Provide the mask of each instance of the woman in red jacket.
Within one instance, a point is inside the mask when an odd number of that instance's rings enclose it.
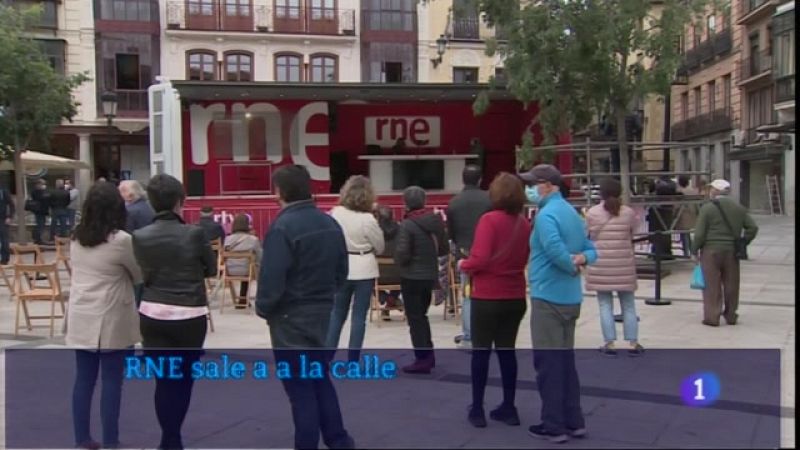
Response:
[[[516,176],[501,172],[490,185],[489,194],[493,210],[482,216],[478,223],[470,256],[458,264],[461,270],[471,276],[471,300],[472,358],[471,365],[473,402],[467,417],[473,426],[481,428],[487,425],[483,405],[484,396],[492,347],[496,349],[501,370],[503,389],[503,403],[490,412],[490,418],[514,426],[520,424],[514,401],[517,377],[517,364],[514,347],[520,322],[526,311],[526,289],[525,268],[529,255],[530,222],[521,214],[526,199],[522,182]]]

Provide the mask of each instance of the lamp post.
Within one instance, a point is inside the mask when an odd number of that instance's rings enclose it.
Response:
[[[445,53],[446,49],[447,42],[447,38],[443,34],[436,40],[437,52],[437,58],[432,58],[431,61],[434,68],[438,67],[438,66],[442,61],[443,54]]]
[[[117,94],[112,91],[106,91],[101,96],[103,114],[106,118],[107,122],[108,142],[108,146],[109,152],[111,152],[112,134],[112,122],[117,113],[117,107],[118,103]],[[108,178],[110,182],[110,173]]]

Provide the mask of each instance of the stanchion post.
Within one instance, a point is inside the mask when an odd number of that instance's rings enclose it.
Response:
[[[655,292],[654,299],[650,300],[646,300],[645,303],[649,305],[661,306],[666,305],[670,305],[671,301],[661,299],[661,255],[657,250],[654,254],[655,270]],[[662,231],[658,231],[657,234],[661,235],[666,233]]]

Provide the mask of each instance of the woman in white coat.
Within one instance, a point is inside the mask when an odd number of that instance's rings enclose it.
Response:
[[[369,179],[363,176],[354,176],[349,178],[341,190],[340,205],[332,209],[331,216],[341,225],[344,234],[349,256],[349,271],[347,280],[344,286],[336,296],[327,338],[327,348],[338,348],[341,331],[352,302],[351,325],[349,344],[349,360],[358,360],[365,334],[366,319],[374,289],[376,279],[379,275],[376,256],[384,251],[385,244],[382,230],[373,214],[373,206],[375,202],[375,195]]]
[[[635,307],[635,293],[637,282],[633,243],[633,231],[637,225],[637,218],[633,209],[621,203],[620,196],[622,191],[620,183],[609,177],[600,183],[600,191],[601,203],[589,209],[586,219],[590,239],[594,241],[598,255],[597,261],[587,268],[586,289],[596,291],[599,303],[601,327],[605,343],[600,351],[608,355],[615,355],[616,328],[613,313],[613,292],[617,292],[622,307],[624,339],[630,343],[629,356],[640,356],[644,350],[638,342],[638,320]]]
[[[72,274],[67,323],[66,345],[76,349],[77,374],[73,390],[72,412],[76,446],[80,448],[96,449],[101,447],[90,435],[90,412],[94,387],[100,371],[102,382],[100,409],[103,432],[102,447],[115,449],[120,445],[118,424],[125,357],[133,345],[140,341],[139,320],[134,299],[134,284],[141,282],[142,276],[133,253],[131,235],[125,232],[126,214],[125,203],[114,184],[100,181],[90,189],[84,204],[80,223],[75,230],[71,247]]]

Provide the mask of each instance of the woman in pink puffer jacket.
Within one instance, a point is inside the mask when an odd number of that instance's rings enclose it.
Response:
[[[586,289],[596,291],[600,309],[601,327],[605,343],[600,349],[605,355],[617,355],[614,345],[616,338],[616,331],[613,310],[613,292],[617,292],[622,307],[624,339],[630,342],[629,356],[640,356],[644,350],[638,342],[638,319],[636,314],[634,293],[637,287],[636,267],[634,258],[633,231],[637,225],[637,218],[633,209],[620,203],[621,185],[614,179],[607,179],[600,183],[600,195],[603,202],[589,209],[585,218],[590,238],[595,244],[598,255],[597,262],[587,268],[586,281]]]

